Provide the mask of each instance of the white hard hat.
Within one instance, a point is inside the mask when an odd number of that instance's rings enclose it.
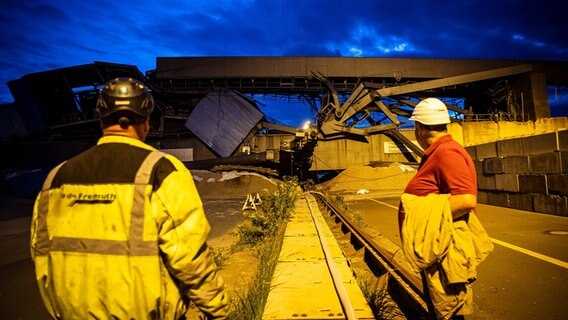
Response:
[[[426,98],[418,103],[415,107],[410,119],[411,120],[419,122],[425,125],[434,125],[447,124],[451,122],[446,105],[440,100],[436,98]]]

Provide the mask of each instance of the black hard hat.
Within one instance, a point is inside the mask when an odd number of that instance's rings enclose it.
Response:
[[[141,117],[145,118],[149,117],[154,108],[154,102],[149,89],[140,81],[130,78],[116,78],[106,83],[104,87],[100,92],[96,107],[97,112],[101,118],[109,116],[119,111],[131,112]]]

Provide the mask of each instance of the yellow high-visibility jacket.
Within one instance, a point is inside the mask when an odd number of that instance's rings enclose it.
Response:
[[[473,312],[472,298],[472,291],[469,284],[475,280],[477,276],[476,268],[487,256],[493,249],[493,245],[488,235],[475,214],[470,212],[467,221],[463,219],[453,221],[449,203],[450,194],[431,194],[419,197],[405,192],[401,197],[402,206],[405,212],[405,219],[401,228],[402,238],[402,248],[407,260],[416,272],[421,272],[426,278],[431,299],[434,306],[438,319],[449,319],[456,311],[463,315]]]
[[[222,279],[218,276],[213,257],[205,242],[211,228],[204,214],[202,203],[189,170],[175,157],[160,152],[138,140],[120,136],[106,136],[101,138],[96,146],[61,164],[50,172],[35,202],[31,231],[31,251],[40,292],[48,311],[54,319],[178,319],[186,313],[190,299],[211,319],[223,319],[228,313],[228,297],[225,293]]]

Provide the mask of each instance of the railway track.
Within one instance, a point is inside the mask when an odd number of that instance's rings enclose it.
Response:
[[[376,317],[382,319],[389,319],[394,313],[409,319],[436,319],[428,311],[428,304],[423,291],[423,284],[420,275],[413,272],[406,261],[400,248],[382,236],[371,236],[361,229],[356,222],[335,205],[323,194],[316,192],[309,192],[316,200],[319,210],[337,239],[349,263],[359,278],[370,279],[375,283],[382,283],[382,292],[379,300],[371,303]]]
[[[319,209],[316,199],[311,194],[305,194],[296,200],[295,209],[287,224],[277,264],[274,271],[270,285],[271,289],[264,308],[262,319],[271,320],[297,319],[371,320],[376,318],[370,308],[336,239]]]

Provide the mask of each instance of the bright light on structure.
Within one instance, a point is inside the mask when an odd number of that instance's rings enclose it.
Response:
[[[311,122],[310,121],[306,121],[303,126],[303,130],[306,131],[308,131],[309,130],[311,126]]]

